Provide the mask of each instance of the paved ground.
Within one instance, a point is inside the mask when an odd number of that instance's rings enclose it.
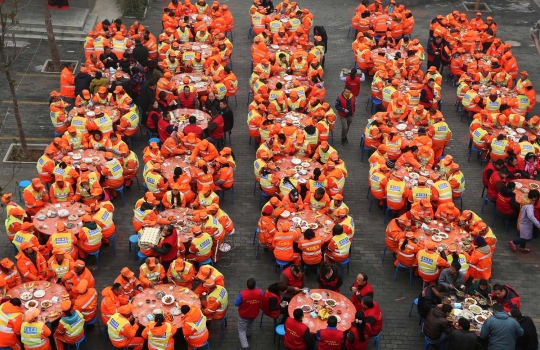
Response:
[[[345,276],[344,293],[358,271],[366,272],[375,290],[376,299],[381,305],[385,319],[380,345],[381,349],[420,349],[424,340],[418,335],[417,314],[407,318],[409,307],[420,291],[422,283],[417,277],[412,286],[407,283],[407,274],[401,271],[397,281],[393,281],[394,268],[390,256],[382,264],[380,258],[384,245],[384,226],[382,213],[376,209],[370,214],[366,197],[368,164],[360,162],[359,138],[368,116],[364,108],[369,89],[369,82],[365,82],[362,87],[359,109],[351,131],[350,144],[344,147],[338,142],[334,145],[347,164],[350,173],[346,185],[346,201],[356,222],[357,231],[353,248],[350,273]],[[247,83],[249,74],[248,1],[225,1],[236,18],[233,62],[234,70],[240,81],[237,107],[233,106],[237,121],[233,136],[233,149],[238,158],[235,188],[235,205],[228,195],[222,207],[233,218],[236,229],[236,247],[217,264],[217,268],[224,273],[232,302],[248,277],[255,277],[262,289],[276,281],[270,254],[263,254],[259,260],[254,260],[255,250],[251,242],[259,214],[258,205],[259,198],[253,196],[253,172],[254,150],[247,145],[246,111]],[[59,88],[58,77],[38,74],[36,70],[48,56],[47,42],[30,42],[12,70],[18,85],[17,89],[28,140],[35,143],[49,143],[54,132],[47,114],[48,91]],[[313,10],[316,25],[324,25],[329,35],[329,50],[326,61],[326,76],[327,98],[331,105],[344,86],[338,78],[341,67],[351,68],[353,56],[349,46],[353,39],[346,37],[354,9],[358,1],[342,0],[337,8],[322,0],[299,2]],[[533,254],[522,255],[511,252],[505,242],[515,236],[515,225],[507,234],[501,222],[497,222],[493,230],[501,242],[495,255],[492,282],[504,282],[515,286],[521,294],[524,314],[532,316],[540,325],[540,306],[533,297],[537,291],[539,244],[532,241]],[[538,17],[527,2],[497,0],[490,3],[495,21],[499,22],[499,36],[504,40],[515,40],[522,44],[514,49],[520,68],[529,70],[533,83],[540,87],[540,73],[536,70],[538,58],[527,32]],[[454,133],[454,138],[448,150],[461,165],[466,177],[467,183],[463,207],[479,212],[482,204],[480,176],[482,169],[477,162],[467,163],[468,129],[466,123],[460,121],[452,106],[455,99],[455,89],[444,83],[443,92],[444,99],[443,112]],[[122,208],[118,202],[116,212],[117,238],[117,255],[113,258],[111,249],[102,249],[101,272],[94,271],[98,291],[111,283],[124,265],[137,270],[137,263],[128,252],[128,236],[133,233],[131,222],[133,204],[144,193],[134,188],[126,192],[126,206]],[[437,2],[433,4],[412,8],[416,21],[415,36],[426,42],[428,21],[440,13],[445,15],[455,9],[463,10],[461,3]],[[10,98],[5,81],[0,79],[0,112],[3,122],[0,134],[0,156],[4,154],[11,141],[17,134],[9,104]],[[16,181],[33,178],[36,174],[34,165],[9,166],[5,164],[1,168],[0,186],[4,191],[15,191]],[[236,331],[237,313],[235,307],[230,307],[228,333],[224,340],[219,339],[219,324],[212,324],[210,344],[213,348],[228,349],[239,348]],[[266,317],[262,330],[256,329],[251,341],[251,348],[269,349],[273,347],[271,324]],[[153,4],[148,17],[143,23],[156,33],[161,29],[160,10],[168,2],[161,0]],[[83,56],[80,44],[62,43],[60,49],[64,59],[79,59]],[[14,256],[4,235],[0,235],[0,256]],[[89,338],[92,347],[111,346],[94,331]],[[493,207],[488,207],[483,215],[488,224],[492,218]],[[311,274],[308,278],[308,287],[316,287],[315,277]],[[135,144],[139,154],[145,142]]]

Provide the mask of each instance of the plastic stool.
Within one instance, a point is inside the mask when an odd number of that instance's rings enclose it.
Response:
[[[138,251],[138,254],[137,252],[139,259],[139,264],[142,265],[143,261],[144,260],[148,257],[145,254],[140,251]]]
[[[400,267],[406,269],[408,269],[410,273],[410,285],[414,284],[413,283],[413,268],[410,268],[405,266],[400,263],[397,264],[394,276],[394,280],[397,280],[397,275]]]
[[[99,257],[100,249],[99,249],[95,252],[91,253],[87,253],[87,255],[85,259],[85,264],[89,256],[91,256],[95,257],[97,263],[98,271],[100,271],[100,264]]]
[[[270,199],[271,196],[269,195],[265,192],[261,190],[259,204],[259,206],[262,210],[263,204],[264,204]],[[263,197],[267,199],[265,202],[265,203],[263,203]]]
[[[213,263],[211,258],[209,258],[205,260],[204,261],[199,263],[199,266],[205,265],[209,265],[213,266]]]
[[[136,246],[133,248],[134,256],[134,260],[136,260],[137,256],[138,237],[138,234],[134,234],[129,237],[129,250],[127,251],[131,252],[131,247],[133,243]]]
[[[76,348],[76,350],[79,350],[80,348],[80,346],[83,341],[85,342],[86,350],[89,350],[89,348],[87,340],[84,334],[83,336],[79,341],[74,344]],[[68,350],[70,349],[70,344],[66,344]]]
[[[389,207],[388,206],[385,212],[384,220],[384,224],[387,224],[387,219],[388,221],[387,217],[389,212],[394,212],[392,211],[394,210]]]
[[[125,206],[124,191],[124,186],[121,186],[118,188],[114,190],[119,194],[120,194],[122,205],[123,206]]]
[[[25,188],[31,185],[31,181],[27,180],[22,180],[17,184],[18,186],[19,197],[21,204],[23,201],[22,194]]]
[[[490,227],[492,227],[494,226],[497,215],[498,214],[502,214],[496,209],[495,209],[492,222]],[[509,228],[509,219],[504,219],[505,223],[506,230],[504,231],[508,232]]]
[[[371,102],[371,107],[370,111],[373,115],[373,111],[374,107],[375,107],[382,104],[382,100],[377,100],[370,96],[368,100],[367,99],[366,108],[365,110],[367,110],[370,102]]]
[[[220,325],[221,331],[221,336],[220,334],[221,339],[224,339],[225,337],[225,327],[227,327],[227,318],[228,314],[227,312],[225,316],[221,321]]]
[[[281,339],[282,336],[283,338],[285,334],[284,325],[279,325],[275,328],[274,341],[275,344],[275,335],[277,334],[280,338],[279,340],[278,338],[278,350],[280,347]]]
[[[381,262],[384,262],[386,251],[387,253],[387,247],[385,246],[384,250],[381,257]]]
[[[414,305],[418,305],[418,298],[414,299],[411,305],[410,311],[409,312],[408,317],[411,317],[412,310],[414,306]]]
[[[344,274],[344,269],[346,265],[347,267],[347,273],[351,272],[350,271],[350,262],[348,257],[347,259],[339,263],[341,266],[341,276],[345,275]]]
[[[462,196],[459,197],[452,200],[455,201],[460,201],[460,211],[463,211],[462,207],[463,205],[463,201]]]
[[[100,325],[99,316],[96,315],[91,321],[85,323],[85,330],[86,332],[86,327],[91,324],[97,324],[98,329],[100,337],[101,335],[101,329]]]
[[[495,202],[491,201],[487,196],[484,199],[483,204],[481,209],[481,213],[483,213],[485,205],[491,203],[493,203],[495,206]]]
[[[274,268],[274,272],[277,272],[278,265],[280,274],[286,266],[292,262],[287,262],[276,259],[275,265]]]
[[[113,256],[116,256],[115,238],[115,234],[114,234],[109,238],[109,242],[113,250]]]
[[[364,145],[361,149],[361,162],[363,162],[364,154],[367,150],[368,156],[372,153],[372,152],[376,150],[375,148],[371,148]]]
[[[218,197],[219,195],[220,199],[220,203],[221,202],[224,200],[225,196],[225,192],[229,191],[231,192],[232,204],[234,204],[234,185],[228,190],[223,190],[219,191]]]
[[[483,161],[482,156],[482,150],[476,148],[473,143],[469,151],[468,162],[470,162],[470,160],[472,152],[477,152],[478,154],[477,158],[481,159],[480,160],[480,164],[481,166]]]
[[[263,313],[265,312],[261,313],[260,325],[260,329],[262,329],[262,323],[264,315],[266,315]],[[272,319],[274,320],[274,328],[277,327],[277,318]],[[275,336],[274,338],[274,343],[275,341]]]
[[[206,346],[208,350],[210,350],[210,346],[208,341],[207,341],[200,347],[194,347],[194,350],[196,350],[202,347]]]
[[[255,228],[257,229],[254,231],[253,241],[252,245],[255,245],[256,238],[258,233],[259,233],[259,228]]]

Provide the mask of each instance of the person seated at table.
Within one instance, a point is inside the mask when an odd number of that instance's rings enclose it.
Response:
[[[21,342],[26,350],[32,349],[37,350],[47,350],[52,349],[49,338],[51,334],[50,322],[44,322],[44,318],[42,321],[37,320],[41,313],[40,308],[33,308],[24,313],[24,322],[22,322],[20,329]]]
[[[89,269],[85,267],[85,263],[81,260],[78,260],[73,263],[73,267],[70,271],[66,273],[62,279],[63,284],[70,295],[71,300],[74,302],[78,295],[76,288],[82,281],[87,281],[87,288],[93,288],[95,284],[95,280],[91,273]]]
[[[396,267],[399,264],[407,268],[415,268],[417,265],[416,258],[416,254],[421,248],[421,243],[415,242],[415,236],[413,232],[407,232],[403,238],[399,240],[397,255],[394,264]]]
[[[51,185],[49,190],[51,203],[55,204],[63,202],[73,202],[73,192],[72,187],[65,183],[63,175],[57,174],[55,177],[55,182]]]
[[[318,167],[314,169],[313,168],[313,173],[308,180],[305,185],[309,193],[311,193],[315,192],[318,188],[322,188],[326,190],[328,186],[328,182],[325,175],[322,173],[322,169]],[[333,194],[329,193],[327,194],[331,195]]]
[[[285,262],[291,262],[297,265],[300,265],[301,261],[300,253],[294,251],[293,243],[296,241],[300,234],[299,230],[291,227],[291,223],[287,221],[282,223],[278,229],[272,240],[272,245],[270,249],[273,250],[276,259]]]
[[[30,241],[21,243],[19,253],[14,257],[17,261],[17,267],[23,278],[27,281],[43,281],[47,279],[47,262],[44,257],[40,253],[36,245]]]
[[[197,157],[201,157],[204,161],[208,162],[212,161],[219,156],[219,153],[215,146],[207,140],[201,140],[194,148],[191,155],[189,159],[191,163],[194,163]]]
[[[52,282],[59,283],[68,272],[73,269],[74,263],[72,259],[69,255],[65,254],[64,250],[59,248],[55,248],[52,252],[52,256],[48,262],[48,276]]]
[[[8,349],[22,349],[20,341],[17,339],[21,331],[21,326],[25,317],[25,312],[21,306],[21,300],[18,298],[11,298],[0,305],[0,314],[6,317],[5,323],[1,332],[0,345]],[[1,288],[3,289],[7,286],[4,280],[0,279]]]
[[[351,242],[349,236],[344,232],[343,227],[339,224],[335,224],[332,229],[332,238],[329,243],[325,252],[325,261],[328,263],[334,262],[339,263],[344,261],[349,258]]]
[[[304,239],[298,242],[298,247],[302,252],[302,262],[305,268],[310,267],[318,267],[318,266],[322,260],[322,246],[324,242],[323,238],[315,233],[312,229],[307,229],[304,233]],[[295,212],[297,209],[293,208]]]
[[[190,228],[190,232],[193,233],[194,237],[190,245],[188,254],[186,256],[186,260],[191,262],[196,261],[194,262],[200,263],[209,259],[212,255],[213,241],[211,236],[207,233],[202,231],[201,226],[194,226]]]
[[[111,316],[110,320],[107,322],[109,338],[114,347],[121,348],[127,347],[136,350],[141,350],[144,344],[144,338],[136,336],[139,326],[136,319],[133,314],[134,305],[130,304],[120,306],[115,314]]]
[[[516,200],[516,194],[514,193],[515,187],[515,182],[508,182],[505,186],[501,187],[497,196],[496,205],[496,209],[499,215],[500,215],[506,220],[512,220],[517,219],[520,208],[520,204]]]
[[[214,203],[219,205],[219,196],[212,190],[211,186],[204,185],[201,189],[198,194],[195,200],[190,206],[194,209],[205,209],[209,206]]]
[[[401,155],[395,163],[396,166],[406,166],[407,164],[415,169],[419,169],[421,166],[417,159],[418,153],[418,147],[416,146],[406,146],[402,151]]]
[[[5,221],[6,233],[8,239],[12,242],[15,236],[21,229],[24,220],[27,216],[26,211],[19,206],[7,205],[6,208],[7,217]]]
[[[477,296],[481,296],[487,299],[489,296],[491,292],[491,286],[486,279],[474,279],[466,292],[470,295]]]
[[[50,252],[49,248],[45,245],[40,245],[38,241],[37,235],[35,235],[34,231],[34,227],[33,223],[27,222],[23,222],[19,231],[15,235],[12,242],[15,247],[20,251],[22,250],[21,245],[25,242],[31,242],[46,259],[49,257]]]
[[[179,184],[175,183],[171,185],[170,190],[166,192],[162,199],[162,203],[166,210],[167,209],[173,209],[182,207],[186,207],[186,203],[179,189],[180,189],[180,185]]]
[[[155,163],[150,171],[147,172],[144,178],[145,183],[149,191],[153,193],[154,197],[158,200],[161,200],[165,194],[169,186],[168,182],[166,178],[162,176],[162,167],[160,163]]]
[[[56,249],[62,249],[66,254],[70,255],[73,260],[76,260],[78,257],[78,251],[77,246],[78,240],[76,236],[71,231],[67,231],[65,225],[62,221],[57,221],[55,226],[56,228],[56,232],[50,236],[47,242],[47,247],[52,251]]]
[[[167,280],[174,285],[187,288],[191,290],[193,286],[193,280],[194,282],[196,272],[194,266],[189,262],[180,257],[171,263],[167,272]]]
[[[154,288],[155,285],[162,284],[166,281],[166,271],[164,267],[158,262],[156,257],[148,257],[145,263],[140,266],[140,270],[139,279],[143,288]]]
[[[102,297],[100,309],[101,313],[101,321],[106,325],[109,320],[117,311],[120,306],[128,304],[130,295],[129,294],[125,294],[121,284],[116,282],[111,286],[107,287],[103,289],[101,293]],[[141,292],[143,288],[139,286]],[[129,272],[129,269],[125,268],[122,270],[127,269]],[[90,293],[91,289],[88,290]]]
[[[386,192],[387,202],[388,208],[395,212],[402,212],[406,205],[410,192],[410,190],[406,183],[403,179],[403,175],[396,173],[392,173],[387,183],[386,188]]]
[[[208,293],[210,289],[206,288],[202,282],[209,280],[213,280],[216,285],[220,286],[225,287],[224,278],[223,274],[214,267],[207,265],[200,266],[195,279],[201,283],[193,292],[200,297],[204,293]]]
[[[452,331],[451,323],[448,322],[446,318],[449,316],[452,309],[452,305],[443,304],[441,308],[437,307],[431,308],[428,313],[426,320],[423,326],[423,332],[426,338],[432,342],[440,346],[440,348],[445,348],[447,343],[447,337]]]
[[[185,154],[186,150],[183,145],[182,142],[184,135],[182,132],[178,133],[177,131],[173,131],[167,139],[163,143],[161,147],[161,154],[164,158],[168,158]]]
[[[437,172],[433,172],[430,176],[430,178],[434,183],[431,187],[431,201],[434,207],[437,207],[445,203],[452,202],[452,194],[451,187],[448,181],[444,180]]]
[[[93,218],[89,215],[83,215],[81,219],[83,226],[79,228],[78,243],[78,252],[80,257],[84,259],[90,253],[94,253],[100,249],[102,242],[102,229],[97,224]]]
[[[308,208],[314,211],[318,211],[323,214],[327,214],[329,212],[330,198],[326,192],[324,188],[320,187],[313,192],[308,192],[304,200],[304,208]]]
[[[54,333],[54,340],[57,350],[64,350],[64,343],[68,345],[68,346],[73,345],[81,340],[84,336],[84,318],[81,312],[77,310],[74,310],[70,300],[61,301],[60,307],[62,312],[62,317],[60,318],[58,326]]]
[[[229,163],[225,157],[220,156],[216,158],[214,173],[214,185],[216,186],[216,190],[220,190],[225,191],[229,190],[233,187],[234,183],[234,169]]]
[[[517,292],[516,289],[506,284],[494,284],[492,288],[493,292],[489,296],[493,298],[493,301],[498,303],[502,305],[504,309],[504,311],[509,312],[515,310],[520,310],[520,296]]]
[[[196,124],[197,120],[195,115],[191,115],[188,119],[189,124],[184,127],[183,132],[188,138],[190,134],[192,134],[199,140],[195,140],[191,142],[188,142],[193,144],[193,148],[190,148],[191,150],[194,149],[195,145],[198,144],[203,137],[203,130]],[[184,143],[186,143],[185,140]]]
[[[412,222],[421,224],[425,222],[428,223],[429,221],[434,219],[434,212],[433,208],[431,204],[427,198],[423,198],[412,203],[411,208],[409,212],[410,217]]]
[[[417,258],[418,272],[420,276],[426,284],[430,284],[438,279],[440,272],[440,268],[446,268],[450,266],[446,260],[435,252],[437,248],[434,242],[427,242],[424,249],[420,250],[417,254]],[[440,254],[444,256],[443,252]]]
[[[440,205],[435,213],[435,218],[442,221],[444,224],[456,222],[461,214],[460,213],[458,208],[456,208],[454,203],[452,202],[447,202],[449,203],[444,203]]]
[[[338,324],[336,316],[330,315],[327,320],[327,328],[317,330],[316,335],[318,345],[318,349],[335,348],[338,343],[341,349],[345,341],[345,333],[342,331],[337,329],[337,324]]]
[[[297,188],[293,188],[293,189],[283,196],[282,204],[284,208],[290,212],[298,212],[303,210],[305,206],[303,202],[299,192]]]
[[[221,320],[226,316],[228,307],[228,292],[223,286],[217,285],[213,279],[208,279],[203,282],[204,289],[205,287],[208,291],[208,295],[207,293],[206,299],[201,299],[201,306],[203,314],[206,316],[208,321],[217,320]]]
[[[190,204],[195,198],[195,193],[191,189],[190,184],[192,180],[192,175],[188,172],[184,172],[181,167],[175,167],[173,172],[173,176],[167,180],[169,181],[171,187],[175,184],[179,185],[179,191],[181,192],[182,198],[185,200],[186,204]]]
[[[261,216],[257,223],[258,235],[259,244],[266,249],[270,248],[272,243],[273,238],[276,232],[277,232],[276,225],[277,218],[279,218],[279,215],[284,211],[283,207],[274,210],[271,205],[264,207],[261,213]]]
[[[6,283],[6,289],[11,289],[16,286],[22,283],[21,276],[14,263],[7,257],[0,260],[0,276]]]
[[[429,311],[434,308],[437,308],[442,305],[442,299],[447,291],[448,291],[446,287],[442,285],[427,285],[421,292],[418,298],[417,310],[419,314],[423,319],[427,318]]]
[[[38,213],[45,205],[49,200],[49,195],[45,187],[39,178],[32,179],[32,183],[23,190],[23,198],[26,210],[27,216],[32,217]]]
[[[283,342],[287,349],[310,349],[312,341],[310,329],[307,325],[302,322],[303,316],[304,318],[304,313],[301,308],[296,308],[293,312],[293,317],[288,317],[284,324],[285,333]]]
[[[458,259],[452,259],[450,267],[442,270],[439,276],[438,280],[438,284],[444,286],[448,289],[450,293],[455,294],[455,289],[465,291],[465,276],[463,272],[461,272],[462,267]],[[459,255],[455,254],[456,258]]]
[[[205,210],[201,210],[193,213],[193,215],[191,218],[194,222],[201,223],[201,228],[203,232],[209,234],[211,237],[213,242],[212,253],[212,260],[217,261],[219,257],[219,248],[225,237],[225,231],[221,223],[217,220]]]
[[[148,346],[149,350],[174,350],[174,336],[177,331],[177,327],[171,322],[166,322],[164,314],[159,314],[154,317],[154,321],[150,322],[143,331],[141,335],[144,339],[148,339]]]
[[[343,283],[343,280],[338,265],[330,263],[323,263],[319,273],[317,277],[317,281],[319,284],[318,289],[327,289],[339,293],[340,288]]]
[[[149,161],[154,159],[158,159],[162,158],[162,155],[159,148],[158,143],[154,142],[151,142],[148,146],[143,149],[143,161],[145,164]]]
[[[486,242],[490,247],[493,253],[494,252],[496,248],[497,239],[492,230],[488,227],[486,223],[482,221],[481,221],[475,224],[475,226],[471,233],[473,237],[480,236],[482,236]]]
[[[274,174],[273,171],[276,170],[276,166],[271,163],[266,163],[264,167],[261,169],[259,182],[261,191],[262,191],[269,197],[275,196],[279,193],[279,189],[280,179],[277,174]]]
[[[104,157],[106,161],[104,165],[96,167],[104,177],[104,182],[103,180],[102,186],[108,193],[109,197],[113,198],[116,197],[116,189],[117,189],[124,185],[123,168],[119,161],[115,158],[111,152],[105,152]]]
[[[135,273],[125,266],[121,271],[119,276],[115,279],[114,283],[119,285],[122,293],[127,297],[133,297],[137,295],[144,290],[141,281],[135,277]]]

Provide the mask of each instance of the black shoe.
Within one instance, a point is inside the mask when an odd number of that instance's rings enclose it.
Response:
[[[341,139],[341,144],[344,145],[346,144],[346,140],[345,139]]]
[[[345,139],[345,143],[349,143],[348,139],[346,137]]]

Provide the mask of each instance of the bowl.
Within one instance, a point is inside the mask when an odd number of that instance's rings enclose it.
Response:
[[[280,216],[284,218],[288,218],[290,216],[290,212],[287,210],[286,210],[282,212]]]
[[[175,300],[174,296],[170,295],[165,295],[161,300],[164,305],[169,305],[173,304]]]

